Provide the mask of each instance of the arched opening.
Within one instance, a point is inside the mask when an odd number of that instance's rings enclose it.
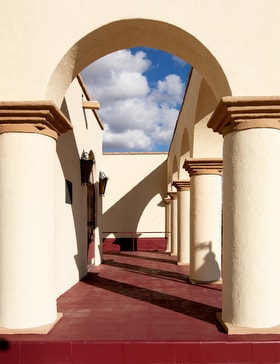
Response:
[[[217,101],[212,91],[206,81],[202,79],[198,94],[197,103],[195,110],[194,126],[193,135],[193,141],[192,156],[195,158],[199,158],[216,157],[221,158],[222,156],[223,139],[222,136],[212,132],[213,131],[206,126],[211,116],[213,111],[217,105]]]
[[[206,81],[218,100],[223,96],[231,94],[229,85],[226,77],[219,63],[206,47],[197,39],[193,36],[185,31],[173,25],[159,21],[143,19],[130,19],[117,21],[103,26],[98,29],[91,32],[71,47],[56,67],[50,80],[46,92],[47,98],[55,100],[57,104],[61,104],[65,92],[76,75],[82,71],[86,66],[105,55],[121,49],[131,48],[138,46],[144,46],[163,50],[173,54],[191,64],[202,76]]]
[[[85,67],[101,57],[118,50],[142,46],[159,49],[171,53],[192,65],[196,74],[198,86],[198,94],[194,91],[193,98],[196,106],[192,111],[193,115],[189,119],[187,106],[178,119],[185,123],[184,118],[187,114],[189,121],[184,130],[183,136],[176,140],[177,148],[176,153],[172,155],[171,168],[171,173],[166,173],[171,179],[162,181],[165,185],[166,192],[175,190],[171,183],[180,178],[184,155],[192,154],[196,146],[194,141],[195,127],[195,121],[199,125],[200,119],[204,119],[202,112],[203,107],[197,104],[204,97],[210,97],[212,107],[221,96],[231,94],[227,79],[219,63],[207,48],[197,39],[190,34],[175,26],[167,23],[152,20],[134,19],[132,20],[121,20],[105,25],[90,33],[80,40],[70,49],[57,66],[49,82],[46,93],[47,97],[55,100],[59,105],[72,81]],[[142,191],[143,184],[135,183],[136,187],[124,193],[124,197],[112,205],[107,214],[109,219],[113,221],[112,216],[118,212],[122,206],[126,207],[121,211],[130,211],[126,206],[132,207],[134,202],[130,192],[136,191],[139,195]],[[143,198],[138,206],[137,215],[132,224],[136,229],[145,208],[148,204],[158,193],[157,189],[151,188],[146,184],[144,189],[148,190],[147,198]],[[160,192],[159,196],[162,201],[166,195]],[[108,184],[113,184],[112,178]],[[206,128],[205,121],[202,127]],[[130,215],[127,221],[132,219]],[[121,230],[127,230],[124,226]],[[212,112],[208,107],[207,111]]]
[[[140,46],[155,48],[171,53],[192,65],[201,79],[210,89],[216,101],[223,95],[230,94],[228,82],[218,62],[205,46],[190,34],[175,26],[164,22],[142,19],[131,19],[118,21],[105,25],[90,33],[83,38],[73,46],[63,58],[55,70],[48,86],[47,94],[49,98],[56,99],[58,103],[63,96],[65,91],[74,77],[90,64],[101,57],[118,50]],[[172,181],[178,179],[182,165],[182,159],[179,155],[174,157],[172,169],[172,180],[168,182],[172,185]],[[156,190],[149,189],[149,201],[143,199],[141,205],[141,211],[137,208],[137,219],[133,222],[133,226],[137,226],[140,217],[143,213],[145,207],[153,197],[151,191],[156,195]],[[193,130],[194,117],[190,119],[188,128],[189,136],[188,145],[190,151],[193,147],[194,141],[192,136]],[[122,204],[113,203],[107,209],[109,213],[106,215],[111,216],[111,212],[119,209]],[[119,201],[131,201],[131,194],[126,191],[125,198],[121,197]],[[131,215],[128,215],[127,221],[131,220]],[[143,201],[146,201],[146,205],[143,205]],[[159,198],[163,198],[162,193]],[[170,186],[173,191],[174,187]],[[185,144],[184,148],[188,148]],[[120,230],[128,230],[124,228]]]

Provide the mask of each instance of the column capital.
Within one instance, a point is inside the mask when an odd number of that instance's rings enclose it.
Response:
[[[168,192],[169,197],[170,195],[171,200],[173,200],[177,199],[177,192]]]
[[[12,132],[23,133],[38,133],[57,139],[60,134],[72,129],[71,123],[54,103],[48,100],[44,100],[42,101],[20,101],[10,102],[8,101],[0,102],[0,134]]]
[[[168,196],[167,196],[162,200],[164,200],[166,204],[170,204],[171,200],[172,199]]]
[[[179,181],[174,181],[172,185],[176,187],[177,191],[185,191],[190,190],[190,180],[177,180]]]
[[[210,158],[190,158],[185,160],[183,167],[188,172],[190,176],[197,175],[204,175],[208,174],[215,175],[222,175],[223,165],[223,160],[220,158],[208,159]]]
[[[280,129],[280,97],[276,96],[270,97],[271,96],[263,97],[259,96],[253,97],[245,96],[247,97],[239,97],[227,96],[222,98],[210,119],[207,125],[215,131],[223,135],[223,136],[231,132],[255,128],[267,128]]]

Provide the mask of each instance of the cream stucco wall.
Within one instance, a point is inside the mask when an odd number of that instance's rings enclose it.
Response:
[[[278,61],[280,50],[278,15],[280,5],[278,0],[230,1],[226,3],[222,0],[177,0],[173,2],[166,0],[149,0],[134,1],[122,0],[121,4],[113,0],[105,0],[101,2],[68,0],[40,2],[36,0],[16,1],[5,2],[0,14],[1,47],[0,92],[2,100],[16,100],[51,99],[60,104],[67,89],[75,75],[91,62],[104,55],[121,48],[143,45],[166,50],[182,58],[194,66],[207,82],[217,98],[227,94],[241,95],[278,94],[280,66]]]
[[[55,220],[56,242],[55,246],[56,252],[56,289],[57,295],[59,295],[87,274],[87,246],[88,242],[87,229],[87,186],[81,184],[80,163],[80,158],[83,151],[89,152],[91,149],[94,153],[96,163],[93,168],[93,176],[90,180],[95,184],[96,208],[96,219],[97,225],[95,229],[95,242],[96,248],[100,243],[101,209],[101,198],[98,192],[98,177],[102,164],[102,130],[92,110],[82,108],[82,100],[86,99],[76,78],[69,88],[66,94],[62,109],[71,121],[73,125],[73,130],[61,135],[57,143],[56,176],[56,216]],[[71,204],[65,202],[65,180],[72,182],[73,192],[73,200]],[[96,264],[100,264],[100,257],[96,254]]]
[[[106,193],[103,199],[103,237],[108,237],[117,236],[111,232],[116,232],[118,237],[125,237],[131,233],[140,233],[141,237],[165,237],[165,206],[164,197],[166,197],[166,153],[113,153],[113,154],[103,154],[103,163],[104,171],[109,178]]]

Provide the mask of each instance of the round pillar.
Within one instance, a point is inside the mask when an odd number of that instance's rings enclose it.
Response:
[[[279,242],[280,230],[279,218],[280,214],[280,166],[279,162],[280,148],[280,98],[244,97],[240,98],[224,97],[207,125],[224,135],[224,217],[223,292],[222,315],[220,320],[228,333],[280,333],[280,283],[279,279],[280,273],[279,257],[280,253],[280,246]]]
[[[174,181],[173,184],[176,187],[178,196],[178,250],[177,265],[186,265],[190,263],[190,230],[189,231],[190,225],[189,221],[190,217],[189,209],[190,207],[190,180],[180,180],[178,181]]]
[[[189,278],[191,282],[214,282],[220,280],[221,276],[221,226],[222,204],[222,159],[187,159],[183,167],[189,172],[191,185],[190,196],[190,274]]]
[[[177,241],[178,237],[177,232],[178,234],[177,217],[177,192],[170,192],[168,193],[171,198],[171,253],[169,253],[173,256],[177,256]]]
[[[7,103],[0,103],[0,219],[1,223],[0,236],[0,326],[4,328],[15,329],[29,328],[43,326],[55,322],[57,318],[55,288],[55,257],[54,253],[55,235],[55,174],[56,138],[62,132],[71,128],[70,124],[52,103],[37,102],[23,103]]]

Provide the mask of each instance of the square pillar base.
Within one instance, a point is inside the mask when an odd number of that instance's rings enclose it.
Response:
[[[246,335],[251,334],[280,334],[280,325],[268,328],[256,328],[244,327],[231,324],[222,320],[222,314],[223,313],[219,312],[216,315],[217,319],[223,328],[226,333],[230,335],[238,335],[242,334]]]
[[[223,283],[223,281],[221,277],[220,279],[213,281],[203,281],[195,280],[189,277],[188,278],[189,283],[194,285],[196,284],[200,285],[198,284],[203,284],[207,285],[216,284],[216,285],[218,284],[222,285]]]

